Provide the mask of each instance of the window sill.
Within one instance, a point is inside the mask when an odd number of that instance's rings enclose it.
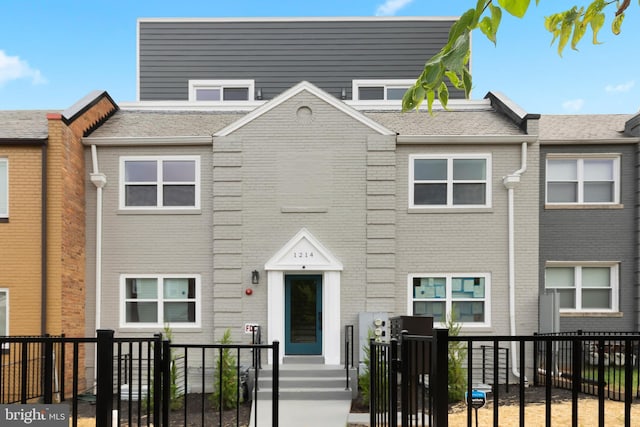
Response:
[[[202,214],[201,209],[118,209],[117,214],[120,215],[198,215]]]
[[[409,207],[407,213],[412,214],[456,214],[479,213],[493,213],[493,208],[489,207],[474,208],[454,207],[430,208],[432,207]]]
[[[592,312],[584,311],[582,312],[560,312],[560,317],[573,318],[584,318],[588,317],[603,318],[621,318],[624,316],[624,312]]]
[[[545,210],[564,210],[568,209],[581,210],[616,209],[623,209],[625,204],[545,204]]]
[[[0,223],[9,223],[9,219],[10,218],[6,217],[7,218],[4,217],[0,218]]]
[[[491,325],[487,324],[460,323],[457,324],[461,326],[461,332],[475,333],[484,334],[495,334],[495,329]],[[433,327],[435,329],[447,329],[447,324],[443,323],[434,322]]]

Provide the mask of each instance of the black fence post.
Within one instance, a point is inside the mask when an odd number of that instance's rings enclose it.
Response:
[[[169,426],[170,397],[171,381],[170,375],[171,369],[171,356],[170,341],[164,340],[162,343],[162,347],[161,364],[162,368],[161,381],[161,391],[162,401],[161,405],[162,409],[162,426]],[[187,362],[185,353],[185,379],[187,375],[186,363]],[[185,383],[185,394],[187,388]],[[185,408],[186,406],[186,398],[185,400]]]
[[[582,340],[578,337],[574,337],[572,344],[572,411],[572,419],[571,423],[573,427],[578,427],[578,398],[581,391],[582,385]]]
[[[50,340],[48,334],[44,339],[43,382],[43,404],[51,404],[53,400],[52,398],[53,394],[53,342]]]
[[[28,354],[29,342],[27,341],[21,341],[21,362],[20,391],[20,404],[26,404],[27,402],[28,383],[29,363],[30,363]]]
[[[152,386],[153,406],[153,419],[155,424],[159,424],[161,410],[162,376],[162,353],[163,349],[162,334],[154,334],[153,353],[153,379],[151,384],[149,384],[150,390]]]
[[[401,330],[401,339],[400,343],[401,349],[401,405],[401,426],[409,426],[410,412],[410,389],[411,385],[410,380],[410,361],[409,342],[405,337],[409,333],[405,330]]]
[[[389,376],[388,381],[390,394],[389,417],[389,427],[398,427],[397,413],[398,415],[397,394],[397,377],[398,367],[401,362],[398,359],[398,342],[396,338],[392,338],[390,341],[390,345]]]
[[[432,371],[434,382],[431,392],[431,396],[433,396],[433,406],[434,412],[433,417],[434,425],[440,427],[448,427],[448,336],[448,329],[434,329],[433,339],[432,360]]]
[[[633,384],[633,371],[634,367],[633,358],[633,342],[630,338],[625,338],[624,343],[625,365],[625,372],[624,408],[625,415],[624,417],[625,427],[629,427],[631,422],[631,405],[633,397],[632,395],[633,387],[627,385]]]
[[[539,386],[538,375],[539,371],[538,370],[539,366],[538,365],[538,360],[539,342],[537,338],[538,333],[534,332],[533,334],[534,338],[533,343],[533,384],[536,388],[537,387]]]
[[[378,357],[377,349],[374,345],[374,339],[370,338],[369,343],[369,399],[370,427],[377,427],[376,419],[376,415],[378,411],[376,398],[378,395],[376,377],[377,379]]]
[[[114,330],[97,330],[97,344],[96,348],[97,356],[97,373],[96,377],[97,381],[96,406],[96,427],[112,427],[113,391],[113,354]]]
[[[272,376],[273,374],[272,383],[272,427],[278,427],[279,419],[279,341],[273,341],[273,363]],[[256,409],[257,407],[257,401],[256,403]]]

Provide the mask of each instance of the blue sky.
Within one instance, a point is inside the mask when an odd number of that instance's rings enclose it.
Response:
[[[117,102],[136,101],[136,19],[141,18],[168,17],[262,17],[349,16],[458,16],[476,4],[476,0],[327,0],[320,1],[229,0],[3,0],[0,4],[0,109],[65,109],[94,89],[107,90]],[[551,36],[544,28],[544,16],[588,1],[541,0],[538,7],[534,0],[524,20],[504,15],[496,47],[479,32],[474,32],[472,40],[472,72],[474,80],[473,98],[482,98],[489,91],[500,91],[529,112],[547,114],[637,113],[640,109],[640,56],[636,47],[640,37],[640,8],[634,0],[627,12],[622,34],[616,37],[610,32],[610,17],[599,35],[600,45],[592,46],[589,32],[575,52],[568,47],[561,58],[550,44]]]

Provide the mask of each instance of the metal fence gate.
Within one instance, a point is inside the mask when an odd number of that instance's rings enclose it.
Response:
[[[70,406],[71,427],[78,427],[79,407],[86,400],[90,400],[91,413],[82,415],[95,419],[96,427],[110,427],[114,424],[127,426],[222,425],[222,412],[228,409],[219,404],[219,423],[204,414],[212,407],[204,404],[205,393],[215,395],[220,402],[225,398],[239,403],[243,397],[255,403],[258,397],[257,386],[262,351],[273,351],[273,360],[279,360],[279,343],[265,344],[199,344],[185,345],[173,344],[160,334],[145,338],[115,338],[113,330],[98,330],[95,338],[76,338],[43,336],[37,337],[0,337],[0,404],[45,404],[64,403]],[[213,371],[222,375],[223,369],[215,369],[223,359],[234,362],[225,371],[238,386],[232,391],[223,388],[222,378],[217,381],[212,377]],[[86,378],[85,369],[86,353],[92,349],[96,355],[95,380]],[[190,392],[191,383],[202,385],[198,394],[202,404],[196,414],[185,411],[195,398]],[[278,427],[278,395],[273,392],[271,426]],[[277,391],[279,371],[275,364],[272,371],[273,389]],[[172,405],[177,401],[182,404],[184,411],[172,411]],[[196,360],[201,369],[189,365]],[[236,411],[236,425],[241,425]],[[249,366],[241,365],[248,360]],[[213,389],[217,383],[219,390]],[[259,427],[256,417],[255,427]]]

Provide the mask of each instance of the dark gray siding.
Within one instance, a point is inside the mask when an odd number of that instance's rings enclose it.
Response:
[[[439,50],[446,42],[453,20],[394,20],[373,18],[365,20],[228,20],[195,21],[191,20],[139,20],[139,100],[188,100],[188,79],[255,79],[256,89],[261,88],[264,99],[269,99],[305,79],[339,98],[343,87],[351,100],[352,79],[415,79],[422,71],[425,61]],[[453,90],[450,98],[463,98],[463,92]]]
[[[561,317],[561,330],[566,331],[581,329],[601,331],[605,330],[628,331],[636,330],[635,236],[635,224],[634,220],[636,179],[635,174],[635,147],[631,145],[573,146],[560,147],[550,146],[541,146],[541,159],[540,194],[541,199],[540,214],[540,280],[541,292],[544,292],[544,269],[546,261],[620,261],[620,283],[619,296],[621,317]],[[547,153],[563,152],[576,154],[596,152],[621,154],[621,201],[624,209],[578,209],[544,210]]]

